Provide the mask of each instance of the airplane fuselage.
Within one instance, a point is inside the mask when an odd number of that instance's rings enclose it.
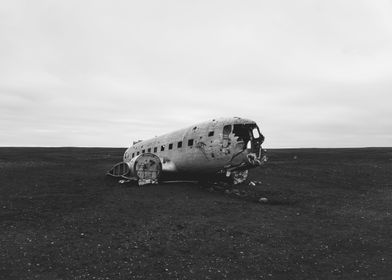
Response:
[[[144,153],[152,153],[160,158],[162,165],[162,172],[167,173],[204,174],[225,173],[229,172],[247,170],[261,165],[265,159],[264,152],[261,146],[264,140],[264,138],[255,122],[251,120],[236,117],[234,118],[228,118],[218,119],[197,124],[190,127],[150,139],[143,141],[137,142],[126,150],[123,157],[123,162],[128,163],[133,159]]]

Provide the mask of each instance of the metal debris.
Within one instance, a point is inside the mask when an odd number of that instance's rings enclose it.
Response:
[[[247,179],[248,175],[248,170],[243,170],[245,171],[233,171],[231,174],[233,180],[233,184],[236,185],[242,183]]]
[[[259,202],[262,203],[267,203],[268,201],[268,199],[264,197],[260,197],[262,198],[259,198]]]
[[[132,180],[127,180],[121,179],[123,180],[119,180],[118,183],[122,184],[130,182]]]
[[[141,186],[149,184],[158,184],[158,180],[156,179],[139,179],[138,181],[138,185]]]

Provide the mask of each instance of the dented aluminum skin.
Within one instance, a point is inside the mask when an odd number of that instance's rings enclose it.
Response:
[[[135,142],[124,154],[123,161],[128,164],[137,156],[144,153],[151,153],[157,155],[161,161],[162,165],[162,173],[167,175],[174,174],[195,175],[200,177],[219,174],[224,174],[228,177],[238,173],[246,174],[243,171],[260,166],[266,161],[265,151],[261,148],[265,137],[260,132],[256,123],[252,120],[236,117],[228,118],[216,119],[194,125],[190,127],[147,140]]]

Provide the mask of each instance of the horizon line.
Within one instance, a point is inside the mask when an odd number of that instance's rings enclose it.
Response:
[[[265,150],[274,149],[376,149],[378,148],[383,149],[388,148],[392,148],[392,146],[357,146],[359,147],[351,146],[346,146],[342,147],[272,147],[264,148]],[[0,146],[0,148],[78,148],[95,149],[93,148],[100,149],[126,149],[131,146],[122,147],[118,146]]]

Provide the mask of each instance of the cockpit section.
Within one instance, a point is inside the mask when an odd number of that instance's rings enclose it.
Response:
[[[264,137],[261,133],[256,123],[236,123],[238,124],[226,125],[223,128],[223,139],[222,145],[223,147],[232,151],[232,156],[230,162],[230,166],[242,166],[245,161],[247,166],[257,166],[261,165],[264,160],[264,151],[261,146],[264,141]]]
[[[261,140],[262,143],[264,140],[264,138],[261,134],[256,124],[234,124],[233,132],[236,137],[238,137],[238,140],[247,143],[252,140]]]
[[[264,142],[264,137],[260,132],[258,126],[254,123],[250,123],[252,124],[234,124],[233,129],[233,133],[239,143],[242,142],[243,144],[243,150],[247,149],[251,151],[252,152],[258,153],[262,143]]]

